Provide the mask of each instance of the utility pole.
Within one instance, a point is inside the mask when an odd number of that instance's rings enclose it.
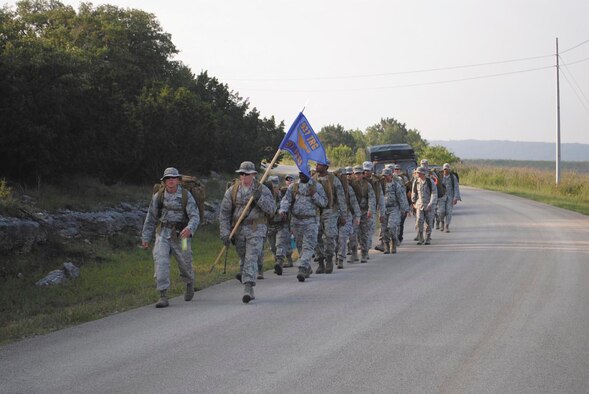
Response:
[[[557,98],[557,120],[556,143],[556,156],[555,161],[556,165],[555,169],[556,177],[556,185],[558,185],[560,180],[560,162],[561,158],[560,139],[560,103],[559,80],[559,59],[558,38],[556,38],[556,76]]]

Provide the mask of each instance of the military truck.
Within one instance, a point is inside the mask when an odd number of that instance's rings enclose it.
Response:
[[[366,148],[368,158],[373,164],[373,170],[376,174],[380,174],[385,165],[389,163],[399,164],[404,172],[411,180],[413,172],[417,165],[415,153],[412,147],[408,144],[388,144],[384,145],[370,146]]]

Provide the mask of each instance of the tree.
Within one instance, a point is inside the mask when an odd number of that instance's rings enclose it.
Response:
[[[421,159],[427,159],[430,164],[435,164],[440,166],[445,163],[453,164],[461,160],[445,147],[440,145],[436,145],[434,146],[428,146],[422,151],[418,157]]]

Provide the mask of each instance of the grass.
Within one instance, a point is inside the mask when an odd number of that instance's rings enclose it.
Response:
[[[156,302],[159,295],[155,288],[151,250],[143,250],[137,247],[139,240],[133,236],[126,236],[124,246],[120,240],[118,245],[113,246],[113,240],[98,240],[90,244],[77,241],[64,247],[63,253],[80,253],[79,249],[85,248],[85,259],[80,268],[81,276],[60,286],[39,287],[33,284],[47,273],[47,268],[25,273],[19,277],[13,276],[3,279],[0,291],[0,345],[31,336],[43,334]],[[234,247],[230,250],[228,256],[227,273],[223,275],[223,258],[210,275],[208,271],[222,247],[216,226],[206,226],[199,230],[192,244],[197,291],[233,278],[239,269],[238,259]],[[176,296],[184,293],[184,284],[180,279],[176,263],[172,258],[170,296]],[[270,269],[274,263],[269,251],[265,259],[265,269]],[[57,269],[64,261],[56,258],[52,269]],[[80,261],[72,261],[78,265]]]
[[[530,167],[507,168],[501,167],[466,165],[458,168],[461,184],[502,192],[515,195],[555,206],[589,215],[589,175],[584,173],[578,173],[574,171],[562,171],[559,185],[556,185],[554,172]]]

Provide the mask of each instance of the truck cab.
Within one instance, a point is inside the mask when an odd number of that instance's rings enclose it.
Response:
[[[416,157],[413,148],[408,144],[386,144],[386,145],[367,146],[367,155],[373,164],[373,170],[375,174],[380,174],[382,171],[385,165],[391,163],[400,165],[404,174],[411,180],[413,175],[413,172],[417,167]]]

